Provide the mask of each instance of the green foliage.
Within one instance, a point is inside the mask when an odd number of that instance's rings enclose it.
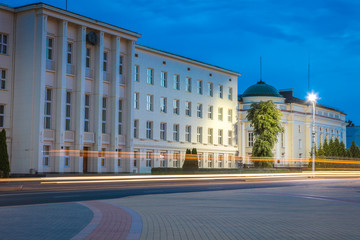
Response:
[[[252,103],[247,115],[247,119],[251,122],[254,128],[255,142],[252,151],[252,157],[273,157],[272,151],[277,140],[278,134],[284,131],[284,130],[280,122],[282,114],[280,110],[276,108],[275,104],[271,100],[266,102]],[[270,167],[273,165],[273,161],[255,161],[254,164],[255,167]]]
[[[358,146],[356,145],[354,141],[353,140],[349,150],[349,157],[354,158],[360,158],[360,150]]]
[[[4,128],[0,133],[0,177],[2,172],[3,177],[9,177],[10,169],[9,159],[8,155],[6,139],[6,132]]]
[[[198,162],[197,151],[194,147],[191,151],[191,149],[186,149],[186,152],[184,164],[183,163],[182,169],[186,171],[192,171],[197,170],[199,169]]]

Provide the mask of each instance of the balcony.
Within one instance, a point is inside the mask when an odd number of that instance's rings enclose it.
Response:
[[[55,61],[51,60],[46,60],[46,69],[49,70],[55,71]]]
[[[94,76],[94,70],[90,68],[85,68],[85,77],[89,78],[93,78]]]

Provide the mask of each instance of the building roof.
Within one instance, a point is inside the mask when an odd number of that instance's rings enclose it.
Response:
[[[280,92],[279,92],[285,99],[285,103],[295,103],[305,105],[310,105],[308,104],[310,103],[305,100],[298,98],[294,97],[293,94],[293,90],[291,89],[287,89],[285,90],[280,90]],[[347,115],[341,111],[340,111],[336,109],[319,104],[316,104],[317,107],[321,107],[321,108],[333,111],[335,111],[344,115]]]
[[[241,74],[237,72],[227,69],[221,67],[196,60],[186,57],[168,52],[150,47],[138,44],[136,44],[136,47],[140,49],[149,51],[164,55],[170,57],[183,60],[194,64],[207,67],[212,68],[216,70],[232,74],[232,75],[241,76]]]
[[[274,87],[270,85],[267,84],[261,80],[260,81],[253,85],[247,88],[242,95],[242,97],[257,97],[261,96],[276,97],[280,97],[282,98],[283,96],[279,94],[278,90]]]

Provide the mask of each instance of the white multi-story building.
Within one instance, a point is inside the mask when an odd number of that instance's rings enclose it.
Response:
[[[307,165],[307,162],[310,157],[311,148],[312,124],[312,105],[301,99],[294,97],[292,89],[278,90],[262,81],[247,88],[241,96],[239,103],[239,156],[241,156],[245,164],[252,164],[250,158],[252,154],[252,149],[255,139],[252,126],[246,117],[252,103],[256,102],[272,100],[281,111],[282,115],[281,122],[284,128],[284,132],[280,134],[273,150],[274,164],[277,167],[301,167]],[[325,138],[328,140],[337,138],[340,142],[343,141],[346,145],[346,128],[345,115],[343,112],[317,104],[316,107],[316,115],[315,130],[316,136],[315,141],[317,146],[324,142]]]
[[[234,158],[238,149],[235,134],[237,98],[237,81],[238,73],[169,53],[134,44],[141,35],[134,32],[101,22],[41,3],[15,8],[0,5],[0,128],[6,128],[11,168],[12,173],[55,172],[150,172],[151,167],[182,167],[186,148],[196,148],[199,154],[200,166],[217,168],[234,167]]]

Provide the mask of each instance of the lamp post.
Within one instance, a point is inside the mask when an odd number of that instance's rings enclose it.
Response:
[[[317,94],[313,93],[309,93],[307,96],[307,100],[312,103],[312,139],[312,169],[313,177],[315,177],[315,108],[316,102],[318,99],[318,98]]]

